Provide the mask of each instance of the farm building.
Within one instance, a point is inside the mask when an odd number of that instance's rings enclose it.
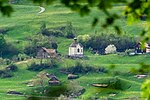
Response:
[[[146,43],[146,53],[150,53],[150,44]]]
[[[78,43],[76,38],[74,38],[74,42],[69,46],[69,56],[72,57],[83,57],[83,48],[82,44]]]
[[[54,75],[50,75],[49,79],[50,78],[49,82],[48,80],[49,85],[60,85],[61,83],[58,78]]]
[[[57,54],[55,49],[48,49],[44,47],[43,47],[38,51],[37,56],[37,58],[54,58],[58,55]]]
[[[142,47],[142,43],[139,42],[136,46],[135,49],[135,53],[150,53],[150,44],[149,43],[145,43],[144,46],[143,50]]]

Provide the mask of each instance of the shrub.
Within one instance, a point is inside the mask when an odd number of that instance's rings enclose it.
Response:
[[[115,50],[118,52],[123,52],[127,49],[134,49],[134,48],[136,44],[136,43],[135,39],[126,35],[119,36],[114,34],[102,34],[98,35],[93,35],[89,37],[87,36],[79,36],[79,42],[83,44],[84,47],[88,49],[91,48],[89,49],[93,52],[97,52],[101,54],[104,54],[105,52],[105,48],[110,44],[114,44],[117,49]],[[84,37],[87,37],[87,39],[82,38]]]
[[[0,64],[4,65],[8,65],[12,63],[13,62],[9,59],[6,59],[0,58]]]
[[[28,55],[19,53],[18,56],[17,56],[19,61],[22,61],[27,59],[30,58]]]
[[[121,78],[116,77],[109,80],[109,88],[120,90],[125,90],[127,89],[131,86],[128,82],[124,82],[126,81],[119,79]]]
[[[10,65],[3,70],[0,70],[0,77],[3,78],[9,78],[13,76],[13,73],[11,72],[14,72],[18,70],[18,67],[16,65],[12,64],[13,65]]]
[[[79,82],[77,81],[70,81],[67,85],[67,92],[66,92],[69,97],[74,97],[72,98],[78,97],[84,93],[85,91],[84,87],[80,86]]]
[[[42,34],[48,36],[53,36],[60,37],[64,37],[64,33],[62,31],[54,29],[46,29],[42,31]]]
[[[6,71],[12,71],[13,72],[18,70],[18,67],[16,65],[12,64],[5,68]]]
[[[9,78],[13,76],[12,72],[11,71],[1,70],[0,71],[0,77],[3,78]]]
[[[6,33],[10,30],[3,28],[0,29],[0,34],[8,34]]]
[[[128,49],[125,51],[125,55],[130,55],[130,53],[134,53],[135,51],[135,49]]]
[[[66,37],[69,38],[74,38],[76,33],[75,29],[72,24],[71,22],[68,22],[66,26],[65,27],[64,32]]]
[[[46,64],[40,64],[32,63],[28,68],[28,70],[35,71],[40,71],[49,67],[49,66],[44,65]]]
[[[33,63],[29,66],[28,67],[27,69],[33,71],[41,71],[45,69],[56,67],[57,67],[57,65],[55,61],[53,60],[51,60],[50,63],[48,63],[36,64],[35,62]]]
[[[79,35],[77,38],[79,42],[83,45],[84,45],[85,48],[88,48],[89,46],[89,44],[88,43],[91,38],[89,35]]]
[[[75,29],[71,23],[69,22],[64,26],[63,26],[55,28],[48,28],[50,29],[46,28],[46,24],[42,24],[41,27],[40,33],[46,36],[52,36],[59,37],[74,38],[76,33]]]
[[[95,68],[92,66],[88,65],[84,65],[80,62],[76,62],[75,66],[69,67],[71,68],[66,69],[68,73],[69,72],[73,74],[84,74],[90,72],[97,72],[97,73],[101,72],[105,73],[108,71],[106,69],[102,67],[96,68]]]
[[[52,41],[51,44],[51,48],[56,49],[58,48],[58,46],[56,42]]]
[[[24,52],[25,54],[30,56],[35,57],[37,53],[37,49],[38,49],[35,45],[32,45],[25,47]]]

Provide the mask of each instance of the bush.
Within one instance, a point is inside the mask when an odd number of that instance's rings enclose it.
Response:
[[[27,69],[33,71],[42,71],[42,70],[50,68],[57,67],[57,65],[55,61],[53,60],[50,61],[52,62],[48,63],[36,64],[35,62],[33,63],[29,66],[28,67]]]
[[[37,53],[37,49],[38,49],[36,46],[32,45],[25,47],[24,52],[25,54],[30,56],[35,57]]]
[[[63,37],[64,37],[64,33],[62,31],[54,29],[46,29],[41,32],[43,35],[50,36]]]
[[[0,34],[8,34],[6,33],[10,30],[3,28],[0,29]]]
[[[6,59],[0,58],[0,64],[4,65],[8,65],[12,63],[13,62],[9,59]]]
[[[17,56],[18,60],[21,61],[25,60],[30,58],[28,55],[19,53]]]
[[[10,71],[4,70],[0,70],[0,77],[3,78],[9,78],[13,76],[12,72]]]
[[[116,77],[109,80],[109,88],[120,90],[125,90],[127,89],[131,86],[128,82],[124,82],[126,81],[119,79],[121,78]]]
[[[93,66],[85,65],[84,65],[80,62],[76,62],[75,66],[74,66],[71,67],[67,69],[66,68],[67,72],[74,74],[84,74],[90,72],[97,72],[97,73],[101,72],[105,73],[108,71],[106,69],[102,67],[98,68],[94,68]]]
[[[3,78],[9,78],[13,76],[13,72],[17,71],[18,69],[19,68],[15,65],[13,64],[11,65],[10,65],[3,70],[0,70],[0,77]]]
[[[13,65],[10,65],[4,69],[7,71],[12,71],[13,72],[18,70],[18,67],[16,65],[12,64]]]
[[[49,28],[51,29],[46,28],[46,24],[45,23],[41,25],[41,28],[40,33],[46,36],[52,36],[59,37],[74,38],[76,33],[75,29],[71,23],[69,22],[64,26],[63,26],[55,28]]]
[[[64,30],[63,30],[65,34],[66,37],[69,38],[74,38],[76,33],[75,29],[70,21],[69,23],[68,21],[67,25],[66,25]]]
[[[91,48],[89,49],[93,52],[97,52],[101,54],[105,54],[105,48],[110,44],[114,44],[117,49],[116,51],[119,52],[123,52],[127,49],[134,49],[136,44],[136,43],[135,39],[126,35],[122,35],[120,36],[113,34],[102,34],[98,35],[88,36],[79,36],[78,39],[79,37],[79,41],[82,45],[83,44],[84,47],[88,49]],[[83,37],[84,37],[86,38],[84,39]]]
[[[67,85],[67,92],[66,92],[68,96],[74,98],[78,97],[84,93],[85,91],[84,87],[80,86],[79,82],[77,81],[72,81],[74,82],[69,82]]]

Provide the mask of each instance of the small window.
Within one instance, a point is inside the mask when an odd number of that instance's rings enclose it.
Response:
[[[81,51],[82,52],[83,52],[82,48]]]
[[[80,51],[79,47],[77,50],[78,54]]]

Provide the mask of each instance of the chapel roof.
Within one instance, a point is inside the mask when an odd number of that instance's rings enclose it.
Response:
[[[74,42],[69,46],[72,47],[77,47],[77,45],[81,46],[82,47],[84,46],[82,44],[77,42],[77,38],[74,38]]]

